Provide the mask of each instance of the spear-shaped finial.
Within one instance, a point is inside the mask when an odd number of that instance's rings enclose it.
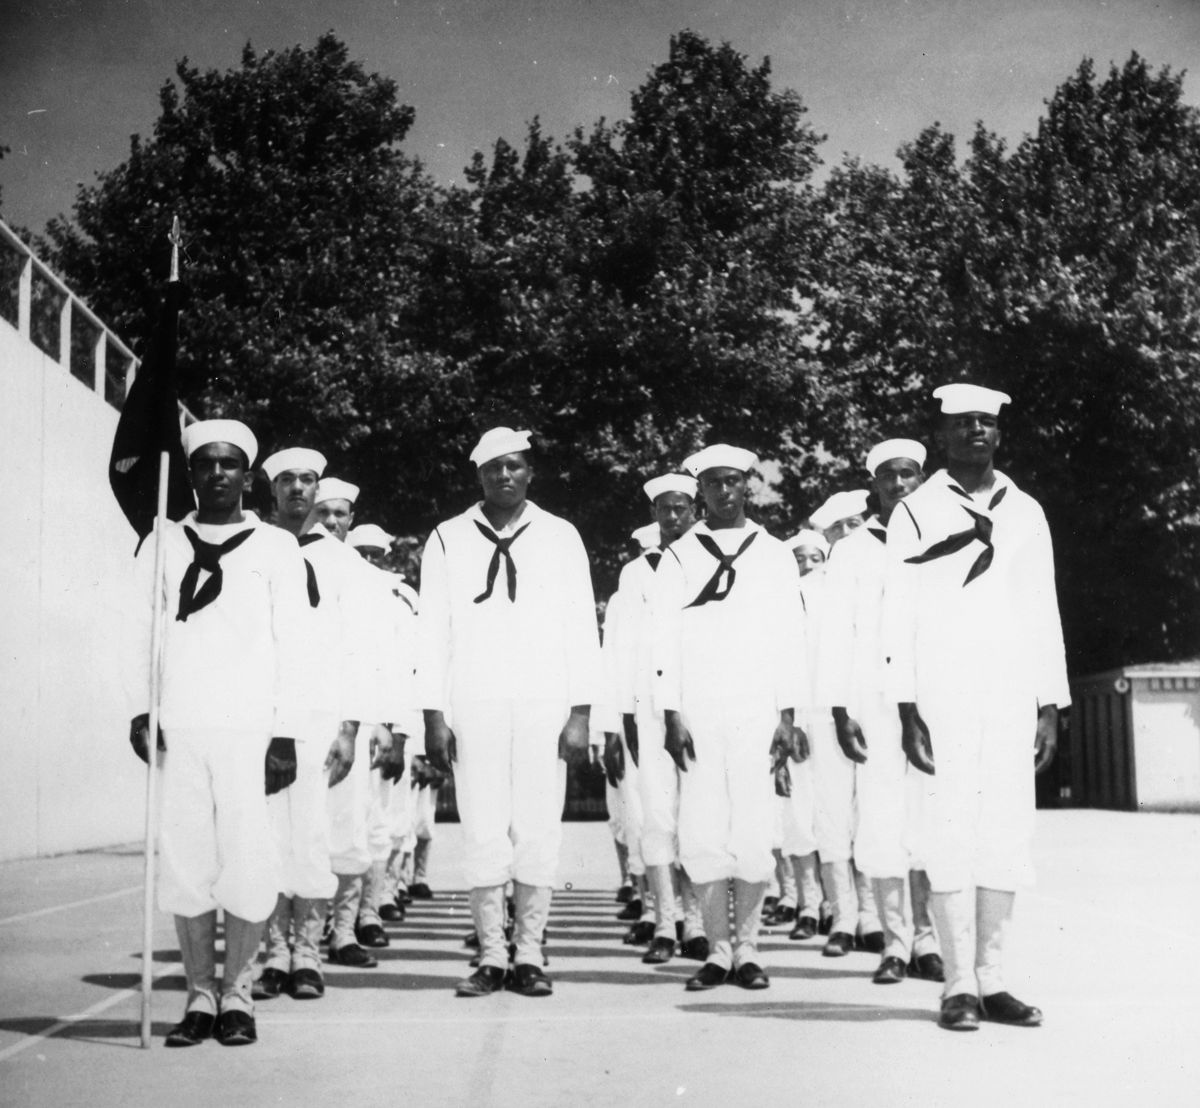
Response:
[[[179,250],[182,242],[179,219],[177,215],[173,217],[172,227],[168,237],[172,247],[169,282],[176,284],[179,280]]]

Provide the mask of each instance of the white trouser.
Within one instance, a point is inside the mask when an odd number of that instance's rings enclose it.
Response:
[[[412,831],[414,839],[423,840],[433,840],[435,831],[438,789],[428,785],[421,788],[413,788],[410,800],[410,805],[412,816]]]
[[[394,850],[403,850],[406,839],[412,832],[412,808],[413,804],[411,770],[411,763],[406,759],[405,771],[396,783],[390,808],[392,845]]]
[[[809,715],[809,736],[815,797],[814,832],[822,863],[849,861],[852,855],[855,823],[855,763],[846,757],[837,741],[835,728],[829,710],[818,710]]]
[[[392,851],[394,818],[392,808],[399,790],[396,783],[383,778],[381,768],[369,769],[367,788],[368,805],[367,812],[367,831],[368,849],[371,862],[386,862]]]
[[[818,849],[815,834],[815,790],[811,756],[801,763],[787,762],[791,781],[791,796],[782,800],[782,832],[781,849],[785,856],[805,856]]]
[[[1011,892],[1034,881],[1031,849],[1035,815],[1033,756],[1036,725],[1036,704],[997,697],[989,702],[933,701],[917,705],[930,731],[936,774],[929,778],[922,843],[925,866],[934,892],[950,892],[974,886]]]
[[[608,813],[608,827],[614,842],[622,846],[626,846],[625,837],[624,802],[622,794],[619,788],[613,786],[606,781],[605,789],[606,809]]]
[[[867,761],[856,767],[855,791],[857,811],[857,823],[854,844],[854,860],[859,870],[871,878],[904,878],[910,869],[907,820],[908,803],[907,760],[901,744],[901,730],[896,704],[880,700],[861,708],[855,718],[862,729],[867,748]]]
[[[663,746],[664,726],[662,716],[643,707],[637,714],[639,742],[639,770],[638,781],[642,820],[641,849],[645,866],[670,865],[678,862],[679,774],[676,765]]]
[[[620,740],[624,756],[624,774],[618,785],[621,801],[623,828],[623,839],[628,851],[628,870],[631,876],[638,877],[643,876],[646,870],[642,849],[642,841],[644,826],[643,808],[640,793],[640,767],[634,764],[623,736]]]
[[[371,727],[362,725],[356,738],[354,762],[349,774],[337,785],[327,790],[326,802],[332,870],[336,875],[360,875],[367,870],[372,860],[368,834],[370,735]]]
[[[502,886],[511,879],[537,888],[554,886],[562,833],[561,824],[566,784],[566,764],[558,757],[558,740],[569,711],[560,701],[504,701],[456,702],[452,712],[458,759],[455,769],[458,805],[464,841],[463,871],[469,888]]]
[[[266,799],[282,870],[282,893],[287,897],[322,899],[332,897],[338,883],[331,867],[326,810],[327,774],[323,768],[329,744],[314,738],[296,742],[297,762],[296,779],[289,787]]]
[[[162,758],[161,809],[157,895],[160,910],[192,918],[220,908],[247,921],[265,921],[273,910],[282,881],[265,795],[265,753],[271,737],[261,732],[176,728],[164,734],[167,749]]]
[[[683,713],[683,721],[692,737],[697,757],[680,776],[679,837],[681,861],[689,877],[697,884],[734,878],[753,883],[768,883],[774,871],[773,841],[775,806],[774,780],[770,768],[770,744],[779,717],[773,706],[736,701],[692,702]]]

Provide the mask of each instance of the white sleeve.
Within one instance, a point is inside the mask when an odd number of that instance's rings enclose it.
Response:
[[[669,547],[664,553],[656,572],[650,594],[651,598],[652,674],[653,701],[655,712],[680,711],[682,698],[682,612],[686,597],[686,576],[677,554]]]
[[[777,644],[774,655],[776,661],[775,692],[777,710],[794,709],[797,714],[808,706],[807,675],[808,670],[806,652],[808,645],[805,640],[799,575],[793,555],[784,547],[777,558],[776,574],[778,578],[777,600],[772,613]]]
[[[919,567],[907,563],[905,559],[919,553],[920,541],[917,525],[908,506],[902,501],[893,511],[888,525],[887,554],[882,621],[882,634],[885,669],[885,697],[893,703],[916,703],[917,653],[916,649],[918,608],[917,600]]]
[[[427,541],[423,553],[420,578],[419,609],[417,621],[415,686],[414,707],[419,710],[449,711],[451,648],[451,618],[447,568],[444,544],[439,530],[435,529]]]
[[[842,556],[831,558],[825,570],[825,592],[821,626],[821,641],[816,667],[816,703],[828,707],[846,707],[851,703],[855,653],[855,596],[858,577],[857,560],[852,553],[843,552]]]
[[[281,543],[278,557],[273,559],[270,586],[272,631],[275,647],[274,736],[297,738],[302,736],[311,717],[312,691],[316,686],[319,661],[313,648],[313,622],[304,560],[298,545],[294,549]]]
[[[589,559],[581,539],[573,527],[569,527],[563,539],[562,568],[566,583],[566,609],[563,613],[567,659],[567,701],[570,706],[597,705],[603,696],[603,671]]]
[[[1038,705],[1056,705],[1062,709],[1070,705],[1070,691],[1056,590],[1052,540],[1044,516],[1039,511],[1039,521],[1028,548],[1027,569],[1019,577],[1028,590],[1031,631],[1031,648],[1035,653]]]

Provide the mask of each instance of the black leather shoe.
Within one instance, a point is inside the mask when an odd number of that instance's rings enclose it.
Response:
[[[639,898],[634,898],[627,902],[622,910],[617,914],[616,919],[622,921],[636,921],[640,919],[643,913],[643,901]]]
[[[224,1046],[237,1046],[248,1045],[257,1041],[256,1026],[254,1017],[240,1010],[222,1011],[217,1018],[214,1029],[214,1038]]]
[[[779,901],[779,897],[775,896],[766,896],[763,901],[762,913],[764,917],[773,913]]]
[[[355,935],[358,942],[361,946],[371,948],[382,948],[390,946],[390,939],[381,925],[371,923],[363,925],[356,926]]]
[[[943,961],[940,955],[935,952],[915,957],[909,965],[909,976],[936,982],[944,982],[945,978]]]
[[[295,1000],[303,1000],[318,999],[324,996],[325,989],[323,979],[317,969],[303,968],[292,972],[290,983],[290,993]]]
[[[700,935],[681,942],[680,951],[681,956],[687,959],[706,962],[710,951],[709,944],[706,936]]]
[[[514,966],[512,971],[510,988],[516,992],[529,997],[540,997],[552,995],[552,983],[539,966],[528,964],[519,964]]]
[[[957,1031],[971,1031],[978,1030],[980,1023],[978,998],[972,994],[956,994],[942,999],[938,1021],[939,1028]]]
[[[399,905],[406,906],[413,903],[413,897],[407,888],[399,889],[396,895],[396,900]]]
[[[1024,1004],[1007,992],[1000,992],[980,998],[980,1014],[984,1020],[1016,1026],[1033,1027],[1039,1026],[1043,1020],[1043,1014],[1038,1008]]]
[[[429,886],[423,882],[419,882],[409,887],[408,892],[410,898],[414,900],[419,899],[425,900],[432,899],[434,895]]]
[[[823,957],[843,957],[854,949],[854,936],[845,932],[832,932],[822,950]]]
[[[478,950],[480,947],[480,941],[477,932],[473,930],[464,937],[463,945],[469,948]]]
[[[802,915],[797,918],[795,925],[788,936],[789,940],[796,941],[806,941],[816,936],[818,932],[818,921],[812,917]]]
[[[403,904],[391,902],[386,902],[380,906],[379,912],[380,918],[386,922],[403,922],[406,916],[406,912]]]
[[[686,986],[687,991],[702,991],[714,988],[725,983],[729,975],[728,971],[722,967],[706,961],[698,972],[687,981]]]
[[[212,1014],[196,1011],[188,1011],[182,1021],[170,1029],[166,1036],[164,1045],[168,1047],[184,1047],[196,1045],[212,1037],[216,1018]]]
[[[634,890],[631,885],[625,884],[620,887],[617,892],[615,898],[616,903],[624,904],[633,899]]]
[[[826,902],[822,902],[819,911],[820,912],[818,929],[819,934],[826,935],[831,934],[833,918],[831,906]]]
[[[874,984],[883,985],[898,983],[906,978],[906,963],[901,959],[894,956],[888,956],[883,959],[874,974],[872,980]]]
[[[622,940],[625,945],[641,945],[648,944],[654,937],[655,924],[651,921],[641,921],[632,925],[626,933]]]
[[[471,976],[458,982],[455,989],[455,996],[469,998],[487,996],[500,990],[504,984],[506,976],[506,970],[498,967],[490,966],[481,966]]]
[[[339,947],[330,946],[329,959],[331,963],[358,968],[375,968],[378,964],[377,960],[356,942]]]
[[[789,925],[794,923],[796,919],[796,911],[795,907],[789,906],[781,907],[777,907],[769,916],[764,919],[764,925],[770,927],[779,927]]]
[[[674,954],[675,942],[672,938],[665,936],[655,936],[651,942],[649,950],[642,956],[642,962],[648,964],[663,964],[669,962]]]
[[[872,931],[861,935],[861,946],[858,948],[867,952],[877,954],[883,954],[886,948],[886,939],[883,931]]]
[[[255,999],[270,999],[278,996],[286,990],[288,979],[288,973],[273,967],[265,967],[258,980],[252,983],[251,995]]]
[[[754,962],[747,962],[736,968],[733,974],[733,978],[740,987],[752,990],[759,990],[769,987],[769,980],[764,970]]]

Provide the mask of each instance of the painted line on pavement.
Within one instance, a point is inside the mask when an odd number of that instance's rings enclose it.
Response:
[[[84,899],[8,917],[0,918],[0,925],[20,922],[60,912],[83,907],[128,895],[134,892],[140,892],[144,886],[140,884],[126,888]]]
[[[38,1044],[55,1036],[64,1030],[78,1023],[100,1014],[131,998],[140,995],[141,989],[140,984],[137,988],[125,989],[102,1000],[82,1011],[63,1018],[43,1031],[31,1034],[26,1038],[0,1051],[0,1063]],[[183,964],[179,962],[162,967],[153,973],[152,980],[157,981],[160,977],[183,972]]]

